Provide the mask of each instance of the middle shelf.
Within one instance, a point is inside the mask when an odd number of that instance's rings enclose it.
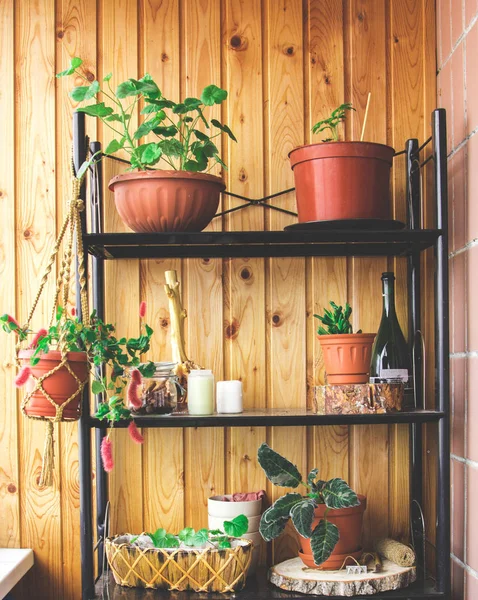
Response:
[[[444,412],[429,410],[419,410],[379,414],[349,414],[327,415],[319,414],[303,409],[276,409],[271,408],[247,410],[239,414],[217,414],[200,416],[185,414],[135,416],[134,419],[138,427],[154,428],[177,427],[231,427],[286,426],[367,425],[373,424],[416,423],[436,422],[444,417]],[[89,422],[90,426],[96,428],[108,428],[108,422],[90,415]],[[129,420],[116,422],[115,427],[125,427],[129,426]]]

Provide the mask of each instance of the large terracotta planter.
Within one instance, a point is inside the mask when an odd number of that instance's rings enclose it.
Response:
[[[52,398],[57,405],[62,405],[69,397],[77,392],[76,396],[69,403],[63,412],[63,418],[75,420],[79,418],[81,396],[77,382],[68,371],[66,367],[62,367],[52,375],[46,378],[43,382],[44,389]],[[19,357],[22,364],[30,366],[33,375],[38,378],[52,370],[61,360],[61,352],[53,351],[43,354],[38,364],[33,367],[30,363],[30,358],[34,350],[20,350]],[[39,390],[34,392],[25,408],[25,413],[30,416],[55,417],[56,411],[44,394]],[[88,376],[88,367],[86,353],[80,352],[68,352],[68,364],[80,381],[85,381]],[[31,377],[25,386],[28,393],[34,388],[35,382]]]
[[[366,334],[352,334],[318,335],[323,355],[328,384],[359,384],[368,382],[369,378],[372,348],[376,334],[364,333]]]
[[[221,192],[225,189],[225,185],[220,178],[209,174],[169,170],[158,170],[156,171],[133,172],[118,175],[109,182],[109,189],[114,192],[115,204],[119,214],[124,223],[134,231],[140,233],[187,231],[201,231],[210,223],[218,208]]]
[[[390,219],[390,172],[394,149],[386,145],[368,142],[329,142],[298,147],[290,152],[289,156],[294,175],[299,222],[352,219]]]
[[[361,537],[363,518],[363,514],[366,508],[367,501],[366,497],[362,495],[357,495],[360,501],[360,505],[350,508],[329,510],[327,514],[327,520],[336,525],[339,530],[340,536],[338,541],[330,557],[325,562],[320,565],[321,569],[329,570],[339,569],[347,556],[351,555],[358,558],[361,553]],[[310,540],[299,536],[301,550],[300,557],[307,566],[316,567],[313,558]],[[327,508],[325,504],[319,506],[315,509],[312,529],[313,531],[319,522],[323,518]]]

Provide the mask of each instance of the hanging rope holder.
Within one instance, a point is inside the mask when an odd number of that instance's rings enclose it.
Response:
[[[54,455],[54,424],[63,421],[77,421],[81,415],[81,400],[79,404],[79,410],[77,416],[64,418],[63,414],[66,407],[81,395],[85,385],[88,380],[88,374],[83,380],[78,377],[69,363],[67,342],[64,329],[58,341],[58,349],[60,353],[60,362],[47,372],[38,377],[32,374],[33,385],[30,385],[21,403],[21,408],[23,415],[31,419],[46,422],[46,432],[41,471],[39,482],[40,487],[47,487],[53,485]],[[60,246],[65,238],[66,244],[63,253],[57,278],[50,323],[50,328],[53,324],[57,313],[58,301],[60,294],[64,308],[68,302],[68,294],[71,278],[71,266],[73,258],[73,244],[76,237],[76,243],[78,262],[78,275],[80,287],[80,299],[83,323],[89,326],[89,314],[86,287],[85,262],[81,231],[80,213],[85,210],[84,202],[80,198],[81,179],[76,178],[72,162],[71,173],[72,190],[67,212],[54,247],[47,264],[31,309],[22,330],[26,331],[30,330],[30,324],[44,289],[60,251]],[[76,390],[61,404],[56,403],[43,385],[46,380],[57,373],[64,368],[74,380],[76,385]],[[33,396],[37,392],[41,393],[55,409],[55,417],[30,415],[26,410]],[[20,338],[16,345],[16,364],[18,368],[25,366],[25,359],[20,357],[20,351],[24,349]],[[61,317],[60,323],[64,324],[67,318],[65,309]]]

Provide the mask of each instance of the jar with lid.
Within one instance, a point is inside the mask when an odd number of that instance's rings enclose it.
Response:
[[[211,370],[191,370],[188,376],[188,413],[194,415],[211,415],[214,411],[214,376]]]
[[[178,403],[178,399],[181,395],[181,389],[179,385],[178,379],[174,371],[177,363],[169,362],[155,362],[155,372],[150,378],[143,378],[138,393],[142,403],[142,407],[132,409],[132,413],[136,415],[164,415],[171,414],[175,409]]]

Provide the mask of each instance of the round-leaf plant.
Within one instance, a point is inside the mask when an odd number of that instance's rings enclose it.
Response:
[[[271,541],[281,534],[290,518],[298,533],[305,538],[310,538],[312,551],[315,564],[320,565],[330,557],[339,539],[339,531],[336,525],[327,520],[327,511],[316,527],[312,529],[315,509],[321,504],[325,504],[328,509],[338,509],[354,507],[360,504],[357,494],[351,489],[345,481],[339,478],[334,478],[327,481],[317,479],[318,473],[317,467],[311,470],[305,483],[296,466],[288,460],[263,443],[258,450],[258,460],[268,479],[277,486],[297,489],[301,485],[308,489],[305,495],[295,492],[288,493],[275,501],[273,505],[264,512],[261,518],[259,530],[264,540]]]
[[[129,156],[132,170],[152,169],[162,158],[172,169],[194,172],[210,171],[217,163],[226,168],[219,155],[219,150],[213,141],[223,133],[227,134],[230,139],[237,141],[229,127],[215,119],[207,119],[205,113],[210,107],[221,104],[227,97],[227,92],[215,85],[208,85],[202,92],[200,98],[188,97],[179,103],[165,97],[151,76],[147,73],[140,79],[131,78],[119,84],[115,91],[111,85],[111,72],[103,78],[103,90],[97,80],[90,82],[80,68],[83,63],[82,59],[75,57],[71,60],[70,67],[56,76],[60,77],[73,75],[84,80],[85,84],[74,88],[70,93],[72,99],[78,102],[93,100],[95,103],[76,109],[99,119],[116,134],[104,151],[104,155],[113,155],[123,149]],[[136,114],[139,105],[143,120],[135,130],[131,125],[132,117]],[[94,156],[82,168],[86,169],[92,160],[97,160],[99,156]],[[147,141],[146,136],[154,136]]]

